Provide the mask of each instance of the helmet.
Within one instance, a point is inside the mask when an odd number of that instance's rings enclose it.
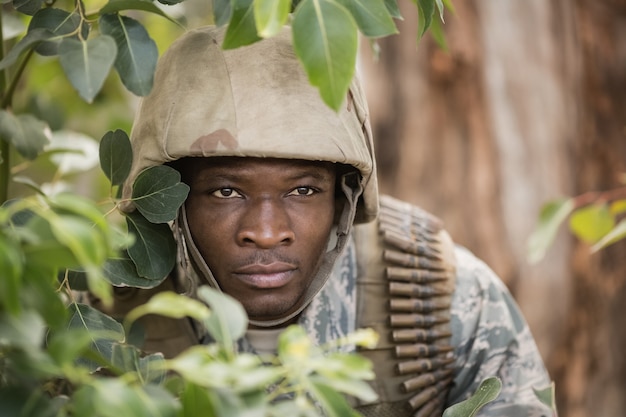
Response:
[[[354,166],[360,173],[364,192],[357,209],[355,223],[368,222],[376,217],[378,209],[378,193],[369,117],[364,94],[357,80],[353,80],[345,101],[339,112],[335,112],[322,101],[317,90],[311,86],[293,50],[288,26],[277,36],[232,50],[222,50],[224,29],[210,26],[190,31],[172,44],[159,61],[156,71],[153,92],[142,100],[132,128],[133,165],[124,190],[124,197],[131,197],[133,181],[143,169],[187,157],[234,156],[267,157],[329,161]]]
[[[346,201],[339,208],[334,236],[329,237],[329,248],[299,310],[288,316],[269,322],[252,322],[258,326],[271,327],[285,323],[303,310],[321,289],[330,275],[335,261],[345,246],[353,223],[371,221],[376,217],[378,209],[378,193],[370,125],[364,94],[356,79],[352,83],[344,103],[338,112],[333,111],[321,99],[317,90],[311,86],[293,50],[290,28],[286,27],[277,36],[232,50],[221,49],[224,33],[224,28],[205,27],[188,32],[173,44],[158,62],[153,91],[142,100],[132,129],[133,165],[124,189],[124,197],[131,197],[133,180],[143,169],[189,157],[244,156],[327,161],[351,166],[359,172],[358,178],[343,179],[342,189]],[[183,208],[173,228],[179,244],[179,260],[187,276],[193,274],[214,287],[220,288],[193,241]]]

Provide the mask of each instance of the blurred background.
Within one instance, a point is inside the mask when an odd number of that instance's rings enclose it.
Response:
[[[626,168],[626,0],[466,0],[454,2],[455,14],[447,14],[444,29],[449,51],[444,51],[428,36],[416,45],[416,13],[411,2],[400,2],[405,20],[397,23],[401,34],[381,40],[378,63],[372,57],[371,49],[364,45],[361,63],[373,121],[382,190],[420,205],[443,219],[453,238],[483,259],[504,279],[526,316],[556,387],[559,415],[570,417],[596,416],[611,417],[626,416],[626,300],[626,240],[591,255],[589,246],[574,239],[564,225],[543,260],[532,265],[528,260],[528,238],[536,226],[542,204],[560,197],[620,189],[623,199]]]
[[[379,54],[375,57],[370,43],[363,42],[359,68],[368,96],[377,151],[382,191],[418,204],[442,218],[454,239],[486,261],[505,281],[526,316],[555,385],[560,416],[623,417],[626,412],[626,274],[626,244],[624,240],[592,254],[589,246],[575,239],[564,225],[542,261],[532,264],[528,261],[528,239],[537,225],[541,207],[550,200],[612,190],[625,196],[626,154],[626,0],[454,0],[455,13],[446,13],[445,34],[448,49],[440,48],[429,35],[417,42],[417,15],[413,1],[398,0],[405,20],[397,22],[400,34],[378,41]],[[109,192],[104,176],[98,171],[97,142],[107,130],[123,129],[129,132],[138,99],[126,92],[113,71],[93,105],[86,105],[68,83],[56,59],[36,57],[38,64],[30,67],[15,95],[14,109],[34,113],[48,122],[54,134],[53,148],[64,149],[75,145],[81,152],[62,156],[52,152],[36,161],[17,163],[12,172],[19,177],[22,172],[47,187],[68,188],[101,199]],[[210,1],[189,0],[165,10],[192,28],[209,22]],[[140,16],[162,52],[184,29],[157,15]],[[9,193],[16,196],[28,189],[28,184],[13,182]],[[20,22],[5,22],[3,15],[3,31],[19,31]],[[86,7],[100,8],[106,0],[85,0]]]

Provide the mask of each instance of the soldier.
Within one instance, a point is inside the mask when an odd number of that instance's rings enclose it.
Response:
[[[376,350],[361,352],[373,361],[377,377],[374,386],[381,398],[377,404],[358,404],[360,413],[375,416],[441,415],[443,409],[470,396],[485,377],[499,376],[504,384],[499,398],[483,409],[481,416],[537,416],[551,414],[535,397],[532,388],[545,388],[550,382],[531,333],[509,292],[491,270],[465,249],[453,244],[437,218],[412,205],[379,194],[367,106],[359,83],[354,80],[344,103],[337,114],[326,106],[309,82],[294,54],[288,28],[278,36],[235,50],[222,51],[223,30],[203,27],[186,34],[171,46],[158,63],[153,92],[143,100],[131,133],[135,161],[124,192],[129,195],[133,179],[146,167],[167,163],[180,170],[191,191],[173,228],[180,249],[177,273],[154,291],[138,291],[117,301],[116,312],[121,313],[157,291],[172,289],[193,294],[195,287],[208,284],[241,301],[250,318],[250,328],[241,347],[260,353],[275,351],[278,333],[291,323],[300,323],[319,344],[364,327],[372,327],[382,335]],[[161,320],[146,324],[146,349],[172,356],[191,344],[206,342],[206,336],[185,321]]]

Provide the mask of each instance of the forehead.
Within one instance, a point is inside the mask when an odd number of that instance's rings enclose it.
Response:
[[[322,180],[334,180],[336,173],[335,164],[323,161],[313,161],[297,159],[265,158],[239,157],[199,157],[197,158],[187,158],[179,163],[183,177],[188,181],[203,180],[216,175],[225,176],[251,176],[275,174],[285,176],[303,177],[308,176],[316,177]]]

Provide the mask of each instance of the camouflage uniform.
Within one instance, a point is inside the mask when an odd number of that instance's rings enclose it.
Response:
[[[401,237],[404,227],[387,230],[383,215],[379,215],[379,199],[369,118],[363,92],[356,80],[352,83],[345,103],[338,112],[331,111],[320,99],[293,54],[289,29],[273,38],[227,52],[220,49],[224,31],[204,28],[190,32],[173,45],[157,66],[153,92],[143,100],[131,134],[134,159],[130,177],[125,185],[124,196],[131,196],[133,179],[145,168],[189,157],[242,156],[325,160],[353,168],[340,177],[337,219],[321,266],[305,296],[301,309],[289,316],[270,322],[254,322],[258,327],[280,327],[299,314],[299,322],[318,343],[346,335],[371,319],[385,333],[389,319],[417,319],[408,331],[437,333],[425,346],[408,344],[409,349],[426,350],[427,365],[432,368],[425,383],[418,372],[411,373],[404,386],[416,385],[417,398],[413,412],[394,407],[400,397],[393,369],[399,360],[390,356],[397,343],[387,343],[384,351],[373,352],[375,365],[386,374],[375,382],[376,388],[390,403],[385,415],[437,415],[443,407],[468,398],[485,377],[501,376],[504,388],[498,400],[485,409],[484,415],[529,416],[549,414],[534,397],[531,387],[544,387],[550,383],[530,333],[508,291],[492,272],[463,248],[454,248],[446,234],[429,215],[414,207],[383,197],[382,209],[386,205],[393,222],[416,213],[420,226]],[[220,288],[191,237],[184,207],[173,227],[179,250],[178,279],[168,279],[160,288],[124,295],[115,308],[118,315],[162,289],[173,289],[193,295],[198,284]],[[164,350],[170,356],[205,337],[194,333],[186,321],[181,328],[175,321],[155,318],[146,322],[147,350]],[[390,300],[423,308],[423,313],[395,315],[384,307]],[[424,283],[396,283],[387,287],[368,287],[373,281],[376,286],[398,273],[404,280],[408,275],[426,277]],[[396,253],[390,273],[380,259],[390,242],[414,254]],[[377,404],[360,404],[367,415],[385,416]],[[376,223],[384,233],[390,232],[390,241],[382,241]],[[395,291],[416,293],[396,298]],[[369,316],[372,305],[379,316]],[[423,359],[420,352],[411,359]],[[371,305],[363,307],[365,297]]]
[[[507,288],[491,269],[464,247],[455,245],[453,250],[456,268],[456,284],[452,295],[450,313],[451,343],[454,348],[453,357],[454,380],[444,405],[444,409],[466,399],[475,392],[481,382],[488,377],[497,376],[503,381],[502,391],[496,400],[483,408],[479,416],[529,417],[550,416],[552,412],[535,397],[533,390],[546,388],[550,381],[528,326]],[[336,265],[329,283],[304,312],[300,322],[320,344],[330,339],[342,336],[354,330],[356,311],[355,289],[358,272],[357,246],[364,243],[353,238]],[[357,226],[355,230],[356,239],[368,237],[360,233],[363,226]],[[367,255],[375,259],[381,257],[381,253],[371,253]],[[412,415],[395,412],[394,416]]]
[[[528,326],[508,290],[491,269],[466,249],[458,246],[455,251],[457,259],[457,285],[454,293],[451,311],[452,342],[455,347],[455,374],[454,385],[448,397],[448,403],[453,404],[465,399],[474,392],[481,381],[490,376],[499,376],[503,383],[502,391],[497,399],[481,410],[480,416],[549,416],[552,412],[535,398],[532,388],[540,389],[548,387],[550,381]]]

